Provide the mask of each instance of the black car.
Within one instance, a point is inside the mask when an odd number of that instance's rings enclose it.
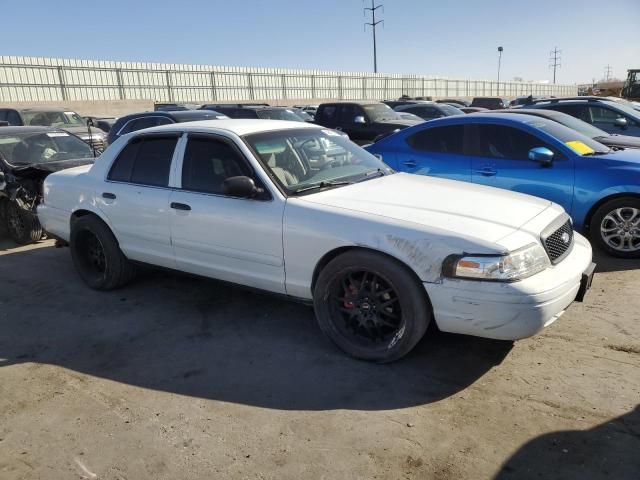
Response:
[[[43,126],[59,128],[69,132],[77,136],[94,148],[100,153],[106,146],[106,133],[98,129],[93,129],[89,131],[86,120],[77,113],[67,108],[59,107],[35,107],[31,108],[0,108],[0,121],[7,121],[10,126]]]
[[[516,109],[495,110],[491,113],[512,113],[536,116],[554,121],[574,130],[603,144],[609,147],[628,148],[640,148],[640,137],[622,135],[614,134],[610,134],[586,122],[564,113],[552,110],[520,108]]]
[[[93,163],[95,159],[93,150],[80,138],[64,130],[47,127],[1,127],[0,132],[0,220],[6,228],[11,238],[19,244],[27,244],[37,241],[42,237],[43,231],[36,215],[36,209],[42,198],[42,188],[44,180],[51,172]]]
[[[290,108],[264,105],[227,104],[217,104],[213,105],[205,105],[200,108],[207,110],[212,109],[222,113],[233,119],[265,119],[276,120],[299,121],[305,121],[300,116],[293,112]]]
[[[475,97],[472,101],[470,107],[479,107],[486,108],[490,110],[494,110],[507,108],[510,104],[509,100],[503,98],[497,97]]]
[[[319,106],[315,118],[315,123],[325,127],[343,131],[356,143],[361,144],[369,143],[381,136],[421,123],[420,121],[402,119],[399,114],[382,102],[362,102],[346,102],[324,103]]]
[[[210,110],[187,110],[183,111],[160,111],[136,113],[121,117],[114,123],[109,132],[107,140],[109,144],[113,143],[121,136],[139,130],[156,126],[177,123],[196,121],[221,119],[228,118],[224,114]]]
[[[437,102],[435,103],[440,103],[451,104],[458,107],[469,107],[471,102],[467,101],[468,100],[456,99],[440,99],[435,101]]]
[[[464,112],[458,108],[448,104],[440,103],[418,103],[416,104],[411,104],[399,106],[393,109],[398,112],[405,112],[414,114],[424,120],[429,120],[455,115],[464,115]]]

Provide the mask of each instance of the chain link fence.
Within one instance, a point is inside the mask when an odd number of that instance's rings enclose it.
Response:
[[[265,100],[364,99],[377,100],[397,98],[403,95],[415,96],[448,97],[498,96],[511,97],[527,95],[565,96],[578,94],[576,85],[557,85],[523,82],[501,82],[482,80],[441,78],[428,76],[259,68],[101,61],[2,56],[0,60],[0,102],[139,100],[145,99],[161,102],[191,102],[196,103]]]

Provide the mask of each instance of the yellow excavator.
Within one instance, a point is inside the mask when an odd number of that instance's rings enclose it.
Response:
[[[628,69],[628,75],[623,87],[621,95],[624,99],[631,101],[640,101],[640,69]]]

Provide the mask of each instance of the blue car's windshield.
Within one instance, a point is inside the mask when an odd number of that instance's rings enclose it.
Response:
[[[604,145],[580,133],[554,121],[541,118],[537,118],[533,120],[525,122],[531,126],[539,129],[550,135],[563,143],[580,155],[596,152],[597,154],[607,153],[611,150]],[[585,145],[588,149],[594,152],[583,153],[580,148],[576,149],[576,145],[575,141]]]

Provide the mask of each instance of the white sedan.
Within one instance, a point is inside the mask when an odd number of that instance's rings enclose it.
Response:
[[[356,357],[381,362],[396,360],[414,348],[433,320],[442,331],[511,340],[531,336],[557,319],[574,300],[581,300],[594,274],[590,244],[572,229],[571,221],[562,208],[548,201],[503,190],[423,176],[394,172],[381,161],[332,130],[309,124],[267,120],[220,120],[166,125],[120,137],[93,165],[50,174],[44,185],[44,200],[37,212],[46,231],[70,246],[73,262],[83,280],[93,289],[114,289],[133,279],[137,263],[151,264],[235,283],[313,302],[320,327],[342,350]]]

